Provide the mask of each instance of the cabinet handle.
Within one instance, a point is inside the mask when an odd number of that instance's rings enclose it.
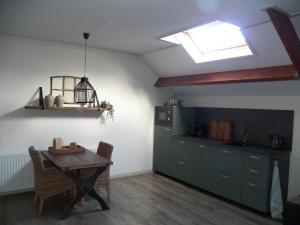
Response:
[[[185,162],[179,161],[178,160],[178,164],[181,165],[185,165]]]
[[[185,143],[185,141],[179,140],[178,143],[183,144]]]
[[[169,128],[165,128],[165,132],[170,132],[172,130]]]
[[[256,155],[251,155],[250,158],[254,160],[261,160],[261,157],[260,157]]]
[[[207,147],[204,145],[200,145],[202,144],[198,145],[199,148],[204,149]]]
[[[259,185],[256,184],[252,182],[248,182],[248,185],[253,188],[259,188]]]
[[[229,176],[223,175],[222,173],[221,177],[226,180],[231,179],[231,177]]]
[[[259,174],[261,172],[259,170],[253,169],[251,167],[250,172],[255,174]]]
[[[233,152],[229,150],[223,150],[223,153],[227,154],[231,154]]]

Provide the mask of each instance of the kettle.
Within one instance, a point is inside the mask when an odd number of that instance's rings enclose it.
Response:
[[[283,145],[283,140],[280,136],[276,135],[271,135],[272,143],[272,148],[281,148]]]

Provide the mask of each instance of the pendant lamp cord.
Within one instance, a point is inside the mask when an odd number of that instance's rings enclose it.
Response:
[[[84,65],[84,76],[85,78],[86,70],[86,38],[85,41],[85,52]]]

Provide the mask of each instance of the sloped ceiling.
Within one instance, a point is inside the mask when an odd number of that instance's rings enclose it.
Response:
[[[82,32],[92,33],[87,45],[94,47],[103,48],[140,54],[153,70],[160,76],[169,76],[193,74],[243,69],[292,64],[276,32],[267,15],[262,9],[275,5],[293,16],[292,20],[299,35],[300,35],[300,0],[294,0],[159,0],[50,0],[46,1],[36,0],[0,0],[0,33],[79,45],[83,45]],[[224,60],[199,64],[195,64],[182,47],[173,45],[158,39],[160,37],[198,25],[216,20],[220,20],[232,23],[241,27],[249,43],[255,52],[254,56]],[[220,95],[261,93],[296,94],[299,82],[268,82],[265,83],[213,85],[194,87],[183,87],[173,88],[174,93],[182,95]]]
[[[175,46],[143,55],[144,58],[155,71],[158,74],[162,77],[193,74],[198,74],[212,72],[226,71],[244,69],[264,67],[280,65],[292,64],[285,49],[275,29],[270,21],[243,29],[243,32],[249,44],[254,49],[254,56],[250,56],[203,63],[196,64],[181,46]],[[291,19],[294,25],[299,35],[300,33],[300,16],[296,16]]]

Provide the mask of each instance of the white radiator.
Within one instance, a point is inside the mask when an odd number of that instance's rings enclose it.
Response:
[[[34,178],[33,169],[31,161],[29,154],[0,154],[0,195],[7,193],[19,192],[31,189],[34,187]]]

